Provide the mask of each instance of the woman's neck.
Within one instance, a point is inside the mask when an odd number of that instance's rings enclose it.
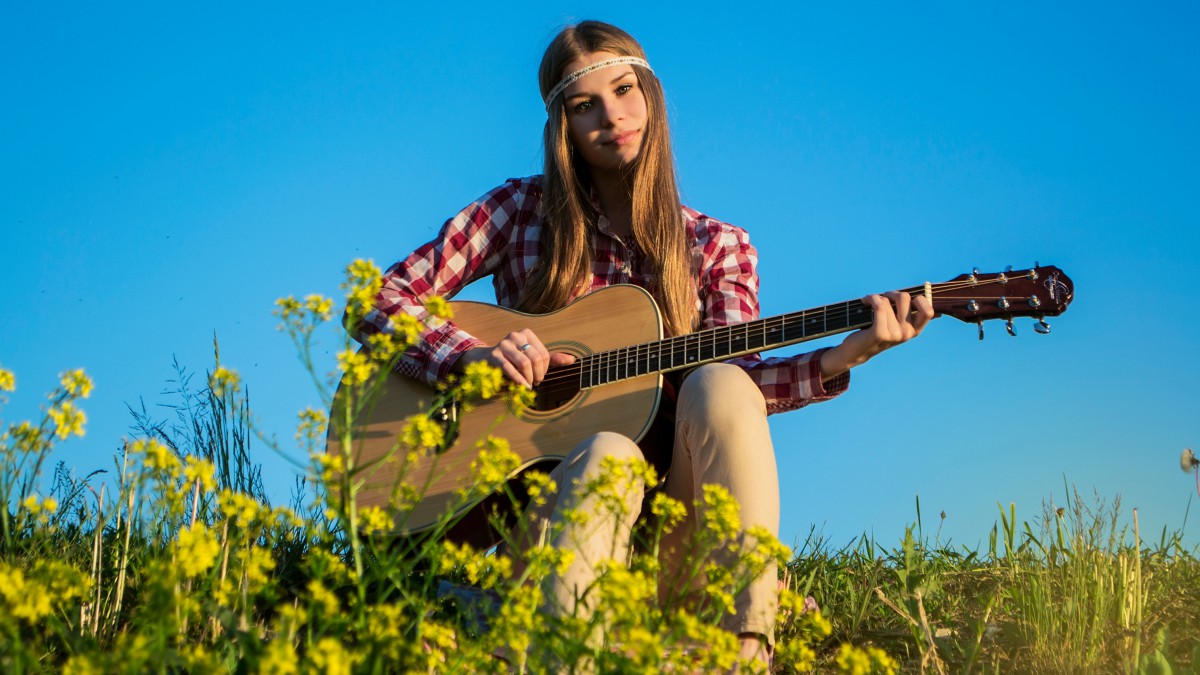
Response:
[[[598,171],[593,169],[592,178],[600,203],[601,209],[608,220],[615,235],[622,237],[628,236],[632,229],[632,176],[629,172],[613,171]]]

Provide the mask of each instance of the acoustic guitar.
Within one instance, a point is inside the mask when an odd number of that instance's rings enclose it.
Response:
[[[640,287],[616,284],[585,296],[560,310],[545,315],[530,315],[477,302],[453,301],[454,322],[468,333],[492,345],[517,328],[532,328],[549,350],[574,354],[576,363],[551,369],[536,390],[535,405],[515,415],[499,398],[472,402],[470,413],[464,414],[462,402],[450,400],[422,382],[394,373],[388,374],[350,429],[359,506],[387,507],[399,479],[421,492],[421,500],[410,512],[396,515],[397,530],[406,534],[419,533],[474,507],[485,497],[463,498],[471,486],[470,464],[478,453],[476,442],[488,434],[507,439],[521,461],[513,476],[536,463],[560,461],[585,438],[607,430],[638,440],[649,430],[663,396],[663,374],[812,340],[870,326],[873,311],[858,299],[787,314],[665,338],[659,312],[651,295]],[[919,285],[902,291],[931,298],[936,313],[979,324],[979,339],[983,338],[983,320],[1004,319],[1009,333],[1015,335],[1013,317],[1035,317],[1035,332],[1049,333],[1045,318],[1063,313],[1073,298],[1073,282],[1054,266],[1037,266],[1025,270],[985,274],[976,271],[943,283]],[[447,429],[447,441],[440,451],[420,455],[415,463],[397,439],[408,417],[424,413]],[[341,453],[347,395],[345,385],[335,395],[326,452]]]

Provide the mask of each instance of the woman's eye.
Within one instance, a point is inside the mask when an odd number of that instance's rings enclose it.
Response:
[[[633,88],[633,84],[624,84],[619,86],[616,91],[617,95],[623,95],[629,91]]]
[[[573,109],[575,113],[582,113],[587,111],[592,105],[591,101],[584,100],[575,105]]]

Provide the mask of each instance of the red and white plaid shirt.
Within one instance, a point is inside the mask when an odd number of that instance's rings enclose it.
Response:
[[[541,176],[512,179],[481,197],[445,223],[437,237],[386,271],[374,309],[359,327],[359,340],[375,332],[392,330],[389,317],[404,311],[416,317],[426,326],[417,344],[402,358],[399,371],[433,384],[449,375],[453,364],[466,350],[486,344],[447,322],[430,322],[422,301],[432,296],[450,297],[475,280],[491,275],[498,305],[511,308],[518,302],[523,285],[541,252],[540,234],[545,221],[540,206],[542,195]],[[704,328],[742,323],[759,318],[757,254],[745,231],[682,206],[699,290],[697,305]],[[753,355],[728,361],[745,369],[762,391],[769,413],[783,412],[837,396],[849,386],[848,372],[823,385],[819,367],[820,350],[786,358],[763,358]],[[615,284],[632,284],[651,289],[654,279],[639,249],[612,234],[607,219],[601,215],[593,242],[593,275],[587,293]]]

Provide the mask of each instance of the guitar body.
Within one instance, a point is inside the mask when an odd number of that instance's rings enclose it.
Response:
[[[396,443],[408,417],[427,413],[435,402],[436,392],[426,384],[393,372],[386,377],[381,393],[354,426],[351,452],[363,483],[356,498],[359,506],[377,506],[387,510],[399,479],[421,492],[422,499],[398,526],[401,533],[417,533],[427,529],[448,513],[461,514],[479,502],[464,503],[459,491],[472,487],[470,465],[479,452],[475,444],[489,434],[506,439],[521,459],[521,470],[540,462],[561,460],[584,439],[603,431],[612,431],[637,440],[646,433],[657,411],[661,394],[662,374],[653,373],[594,388],[580,389],[572,384],[542,393],[534,407],[516,417],[501,400],[478,401],[466,415],[456,410],[442,410],[445,416],[458,416],[458,434],[448,449],[440,454],[423,456],[415,463],[406,463],[407,450]],[[551,352],[564,352],[580,357],[662,339],[662,324],[656,304],[647,291],[632,285],[617,285],[591,293],[559,311],[543,315],[531,315],[477,302],[453,301],[454,324],[490,345],[498,342],[514,330],[531,328]],[[326,452],[341,453],[338,421],[346,387],[340,386],[335,397]]]

